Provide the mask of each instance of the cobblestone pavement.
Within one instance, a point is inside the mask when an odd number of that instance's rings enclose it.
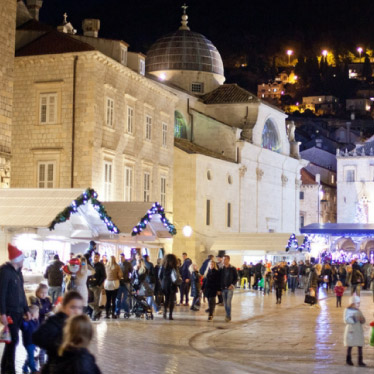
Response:
[[[166,321],[157,315],[153,321],[141,319],[102,321],[95,323],[96,336],[91,348],[96,357],[103,374],[136,373],[164,373],[168,374],[181,373],[229,373],[236,374],[247,373],[260,374],[319,373],[346,374],[374,368],[374,349],[368,345],[364,348],[364,361],[368,364],[369,369],[345,366],[345,349],[343,345],[343,312],[348,303],[348,293],[343,298],[343,308],[336,308],[334,295],[323,293],[319,308],[311,307],[304,304],[304,293],[299,289],[295,295],[288,292],[284,297],[281,305],[275,305],[275,295],[263,296],[254,291],[237,291],[234,296],[232,322],[224,323],[224,308],[218,306],[214,322],[207,322],[207,315],[203,312],[207,304],[203,304],[200,312],[192,312],[185,306],[176,307],[175,321]],[[367,320],[365,327],[368,341],[370,321],[374,320],[373,313],[373,301],[371,292],[362,292],[361,307]],[[17,352],[17,366],[20,374],[25,352],[21,345]],[[353,351],[353,361],[357,366],[357,351]]]

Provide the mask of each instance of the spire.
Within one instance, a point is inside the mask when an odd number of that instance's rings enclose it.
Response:
[[[181,24],[182,24],[179,29],[180,30],[189,30],[191,29],[187,26],[188,22],[188,16],[186,12],[188,7],[185,3],[182,7],[183,11],[182,19]]]
[[[64,22],[63,20],[63,25],[65,25],[69,22],[67,22],[67,18],[68,16],[66,12],[63,14]]]

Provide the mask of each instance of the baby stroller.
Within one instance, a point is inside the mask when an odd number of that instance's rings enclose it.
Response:
[[[137,318],[141,318],[143,315],[147,321],[149,319],[153,320],[154,318],[152,310],[152,308],[147,302],[145,297],[138,294],[140,287],[138,287],[134,284],[130,291],[132,302],[131,301],[132,306],[130,312],[130,314],[135,316]]]

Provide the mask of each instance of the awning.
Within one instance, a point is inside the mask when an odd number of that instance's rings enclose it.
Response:
[[[333,223],[319,224],[315,223],[302,227],[300,230],[301,233],[306,234],[316,234],[338,236],[353,236],[374,235],[374,224],[345,223]]]
[[[249,251],[254,252],[258,251],[262,253],[284,252],[291,234],[289,233],[230,233],[226,234],[221,234],[215,238],[213,245],[210,249],[213,251],[218,251],[222,250],[229,251]],[[296,236],[299,245],[303,244],[304,236]]]

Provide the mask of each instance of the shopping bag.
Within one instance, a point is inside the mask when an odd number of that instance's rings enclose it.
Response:
[[[99,307],[104,307],[106,304],[107,299],[106,296],[105,290],[104,288],[101,292],[99,300]]]
[[[370,324],[371,329],[370,330],[369,342],[370,346],[374,347],[374,322],[373,320]]]
[[[313,305],[314,304],[316,303],[316,299],[315,296],[311,296],[310,294],[306,294],[305,297],[304,303]]]
[[[0,334],[0,343],[4,343],[9,344],[11,343],[11,336],[8,325],[7,327],[6,325],[1,331]]]

